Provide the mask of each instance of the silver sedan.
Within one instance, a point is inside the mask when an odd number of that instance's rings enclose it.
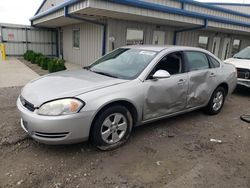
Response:
[[[209,114],[213,115],[220,112],[224,103],[225,97],[233,91],[236,85],[237,80],[236,75],[236,70],[233,65],[224,63],[208,51],[202,49],[189,47],[167,46],[126,46],[118,49],[104,56],[91,65],[80,70],[70,71],[65,71],[44,76],[30,82],[24,87],[17,101],[17,105],[21,115],[21,126],[30,136],[41,143],[52,144],[66,144],[80,142],[90,139],[95,146],[102,150],[106,150],[116,148],[127,141],[132,131],[133,127],[157,120],[177,115],[197,109],[202,107]]]

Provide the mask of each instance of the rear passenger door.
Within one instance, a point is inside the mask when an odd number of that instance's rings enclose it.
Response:
[[[216,71],[210,64],[208,57],[205,53],[197,51],[187,51],[183,54],[185,54],[185,58],[188,66],[188,77],[189,83],[187,99],[187,108],[192,108],[206,105],[212,93],[216,87],[217,83],[216,75]]]

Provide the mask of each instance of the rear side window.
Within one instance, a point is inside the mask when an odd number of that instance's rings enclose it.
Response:
[[[209,63],[207,58],[205,54],[201,52],[185,52],[186,56],[189,66],[189,71],[201,70],[205,69],[209,69]]]
[[[210,56],[208,56],[210,60],[210,62],[213,68],[217,68],[220,67],[220,63],[214,58]]]

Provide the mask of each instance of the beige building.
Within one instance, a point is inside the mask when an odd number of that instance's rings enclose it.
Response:
[[[54,28],[58,30],[58,54],[67,61],[87,66],[102,55],[112,50],[121,46],[133,44],[159,44],[194,46],[204,48],[210,51],[222,59],[226,59],[250,44],[250,15],[247,10],[250,10],[250,6],[238,4],[234,6],[230,4],[213,4],[203,3],[191,0],[66,0],[44,0],[37,12],[31,19],[32,26],[39,27]]]

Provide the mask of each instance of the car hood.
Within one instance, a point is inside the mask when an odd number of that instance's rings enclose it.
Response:
[[[129,80],[125,80],[113,78],[94,73],[83,69],[81,70],[69,71],[64,71],[52,74],[47,75],[31,81],[24,87],[21,94],[24,99],[31,103],[36,107],[38,107],[45,102],[56,99],[68,97],[72,97],[92,91],[103,88],[123,83]]]
[[[228,58],[230,59],[225,60],[225,63],[229,63],[234,65],[235,67],[240,68],[250,69],[250,60],[246,59]]]

